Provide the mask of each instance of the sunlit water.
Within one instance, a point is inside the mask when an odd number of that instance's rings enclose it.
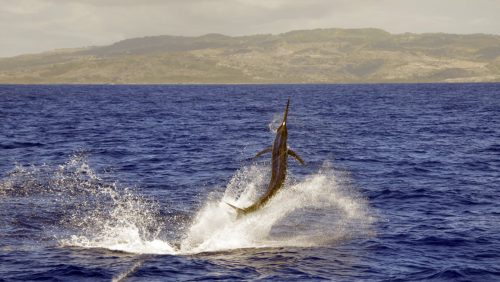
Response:
[[[215,279],[238,280],[270,279],[285,280],[465,280],[490,281],[500,279],[500,208],[498,186],[500,175],[500,84],[418,84],[411,85],[145,86],[0,86],[0,280],[76,279],[129,281]],[[250,205],[264,192],[270,176],[269,154],[254,163],[247,159],[271,144],[288,96],[292,99],[289,120],[289,144],[308,164],[303,168],[292,158],[285,187],[260,211],[238,219],[228,203],[242,207]]]

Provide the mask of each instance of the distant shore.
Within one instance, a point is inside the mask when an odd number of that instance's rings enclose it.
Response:
[[[127,39],[108,46],[58,50],[37,54],[23,55],[10,58],[0,58],[0,84],[235,84],[337,84],[420,83],[459,83],[500,82],[500,36],[481,34],[462,35],[437,33],[433,34],[392,34],[379,29],[368,28],[364,29],[322,29],[293,31],[281,34],[232,37],[219,34],[210,34],[198,37],[160,36]]]

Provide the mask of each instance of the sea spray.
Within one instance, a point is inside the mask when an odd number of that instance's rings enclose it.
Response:
[[[85,156],[75,155],[65,164],[55,167],[47,166],[17,166],[0,184],[3,197],[49,197],[45,203],[47,212],[59,211],[56,237],[60,246],[75,246],[87,248],[100,248],[146,254],[188,254],[246,248],[297,246],[313,246],[327,244],[341,239],[368,235],[374,219],[367,202],[350,183],[349,178],[344,172],[335,169],[327,162],[317,171],[299,179],[290,173],[282,189],[265,207],[238,219],[234,210],[227,203],[242,207],[252,204],[265,190],[269,177],[269,170],[266,165],[253,164],[240,168],[228,183],[223,195],[212,194],[181,230],[183,234],[176,234],[177,241],[165,235],[175,229],[176,222],[165,220],[160,213],[160,203],[139,195],[136,190],[101,178],[90,166]],[[55,228],[49,228],[48,234]]]
[[[261,185],[265,178],[265,168],[256,166],[241,168],[229,183],[223,199],[218,201],[209,201],[197,214],[193,223],[181,245],[181,252],[197,252],[216,251],[241,248],[276,247],[287,246],[312,246],[326,243],[347,237],[362,236],[368,234],[369,228],[374,219],[370,214],[367,203],[346,180],[346,176],[334,170],[330,164],[326,163],[319,171],[307,176],[304,180],[287,181],[281,191],[264,207],[260,210],[237,219],[235,212],[226,202],[230,202],[243,207],[254,200],[256,195],[255,189]],[[234,190],[240,191],[244,188],[238,199]]]
[[[268,124],[268,128],[270,133],[276,133],[283,120],[283,114],[281,113],[276,113],[278,114],[274,114],[272,119],[270,123]]]
[[[270,171],[267,166],[263,166],[257,164],[253,164],[248,166],[244,166],[236,172],[229,182],[225,190],[222,200],[237,206],[246,206],[250,205],[258,199],[260,195],[265,192],[263,188],[265,187],[270,176]]]
[[[100,177],[90,166],[85,154],[75,154],[66,163],[56,166],[45,165],[37,166],[29,166],[17,165],[0,183],[0,196],[5,198],[24,197],[24,202],[29,205],[37,204],[37,219],[46,218],[44,226],[45,237],[56,237],[62,246],[74,246],[96,248],[103,248],[138,253],[172,253],[173,249],[166,241],[158,239],[165,227],[165,220],[160,220],[158,202],[139,195],[134,189],[123,186],[116,182],[107,181]],[[30,220],[34,217],[26,216],[26,220]]]
[[[78,203],[65,219],[65,223],[73,229],[74,233],[67,238],[60,239],[61,245],[68,245],[93,248],[102,248],[137,253],[149,253],[166,254],[173,253],[173,249],[167,241],[158,239],[163,232],[165,227],[160,219],[159,212],[160,207],[156,201],[139,195],[134,189],[121,186],[117,182],[107,183],[100,178],[90,169],[86,160],[76,162],[73,158],[69,163],[77,167],[76,171],[83,169],[97,181],[92,183],[77,183],[83,187],[75,197],[79,198]],[[63,171],[56,179],[68,179],[68,174],[71,184],[76,177]]]

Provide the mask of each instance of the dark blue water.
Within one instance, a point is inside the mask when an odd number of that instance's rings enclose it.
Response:
[[[114,280],[141,281],[190,280],[266,280],[409,281],[417,280],[480,281],[500,281],[500,84],[415,84],[411,85],[280,85],[258,86],[0,86],[0,281],[23,280]],[[303,234],[316,220],[315,212],[283,219],[263,238],[277,243],[269,246],[258,240],[250,241],[256,245],[229,245],[207,251],[175,252],[160,244],[156,255],[155,244],[136,248],[125,237],[122,251],[93,241],[106,242],[137,228],[139,242],[166,242],[177,251],[186,238],[206,231],[189,231],[205,203],[220,198],[237,172],[252,165],[247,159],[272,143],[273,135],[268,126],[281,115],[288,97],[292,99],[288,125],[290,146],[309,164],[303,168],[290,159],[290,172],[298,186],[327,166],[338,179],[338,187],[349,187],[353,202],[364,208],[351,218],[363,219],[363,229],[335,209],[320,208],[322,216],[333,214],[336,221],[318,221],[332,230],[308,238],[312,244],[281,244],[280,234]],[[207,223],[213,233],[219,225]],[[287,198],[283,197],[279,203],[286,206]],[[270,164],[264,160],[260,169]]]

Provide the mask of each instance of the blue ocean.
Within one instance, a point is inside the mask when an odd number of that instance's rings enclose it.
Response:
[[[0,85],[0,281],[198,281],[202,280],[351,281],[500,281],[500,84],[383,84],[347,85]],[[306,167],[289,157],[286,184],[261,210],[239,218],[227,203],[240,207],[251,205],[265,192],[271,173],[270,155],[251,160],[256,153],[272,144],[289,97],[291,102],[287,121],[289,146],[305,160]]]

